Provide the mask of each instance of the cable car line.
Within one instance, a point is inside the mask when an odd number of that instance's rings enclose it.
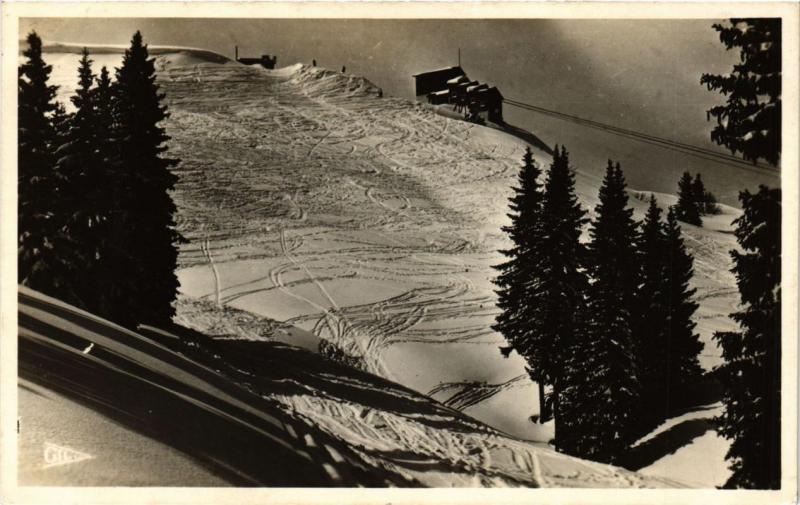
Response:
[[[506,98],[505,103],[522,109],[547,115],[560,119],[602,130],[617,135],[644,142],[653,145],[703,159],[753,171],[758,173],[771,172],[770,169],[760,164],[754,164],[745,160],[731,155],[692,145],[679,142],[669,139],[658,137],[633,130],[626,129],[537,106],[512,99]]]

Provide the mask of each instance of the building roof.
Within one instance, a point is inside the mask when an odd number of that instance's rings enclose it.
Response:
[[[450,67],[446,67],[430,71],[428,71],[412,75],[412,77],[416,78],[433,74],[450,72],[454,72],[456,71],[462,74],[464,73],[460,66],[454,66]]]
[[[467,92],[472,92],[474,91],[488,88],[488,84],[471,84],[473,85],[469,85],[466,89]]]
[[[456,84],[469,79],[465,76],[467,75],[461,75],[456,77],[448,80],[446,84]]]
[[[503,96],[500,92],[497,87],[489,87],[491,88],[479,90],[478,93],[485,96],[492,96],[492,95],[497,97],[501,100],[505,100]]]

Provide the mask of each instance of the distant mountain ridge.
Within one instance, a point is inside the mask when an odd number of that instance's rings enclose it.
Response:
[[[85,47],[91,54],[123,54],[129,45],[103,44],[89,44],[43,40],[42,51],[46,53],[65,53],[80,54]],[[174,53],[182,53],[212,63],[222,64],[234,61],[229,58],[216,52],[204,49],[192,47],[172,46],[149,45],[148,50],[151,56],[156,56]],[[20,54],[24,51],[28,44],[24,39],[19,41],[19,50]]]

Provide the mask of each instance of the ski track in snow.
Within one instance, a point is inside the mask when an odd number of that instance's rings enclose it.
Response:
[[[472,383],[444,383],[439,385],[428,392],[429,396],[434,397],[439,394],[455,390],[455,393],[450,393],[441,403],[458,410],[462,410],[481,402],[507,389],[526,385],[526,382],[529,376],[526,374],[521,374],[505,382],[498,384]]]
[[[488,327],[496,312],[490,280],[497,246],[474,236],[475,223],[482,217],[473,205],[464,205],[453,193],[453,183],[465,189],[473,182],[493,179],[494,195],[517,169],[512,159],[521,154],[521,143],[474,145],[468,141],[475,125],[446,119],[397,99],[376,99],[373,88],[359,79],[302,72],[289,77],[277,77],[250,67],[208,67],[203,70],[204,83],[215,82],[216,88],[196,86],[193,69],[170,67],[161,82],[170,101],[170,133],[180,140],[181,178],[176,192],[185,236],[197,241],[195,229],[209,228],[200,249],[216,277],[226,276],[227,288],[215,288],[212,295],[219,303],[251,307],[241,302],[276,290],[307,307],[286,323],[303,325],[366,364],[367,369],[387,377],[392,375],[382,356],[391,347],[405,344],[458,345],[495,345],[501,340]],[[340,305],[330,286],[343,279],[395,284],[401,294],[387,298],[367,283],[364,302]],[[263,258],[268,274],[242,279],[227,272],[227,266],[249,258]],[[320,222],[319,216],[342,215],[345,226]],[[192,266],[196,262],[189,246],[181,257],[182,266]],[[224,250],[224,265],[210,262],[211,250]],[[213,153],[218,162],[208,170],[201,162]],[[295,248],[287,245],[288,233],[302,241]],[[452,173],[445,179],[434,173],[444,167]],[[314,285],[321,296],[309,296],[308,285]],[[255,244],[271,243],[269,251],[259,250]],[[506,203],[500,198],[492,205],[499,211]]]
[[[202,251],[207,260],[213,275],[215,288],[214,290],[215,302],[219,307],[221,304],[221,290],[219,273],[210,250],[209,239],[205,238],[201,245]]]
[[[268,310],[278,292],[300,315],[276,318],[309,330],[365,363],[367,369],[390,378],[398,365],[386,356],[393,348],[414,355],[423,344],[433,352],[454,346],[483,346],[491,356],[502,339],[489,328],[495,316],[492,266],[501,260],[496,251],[507,245],[498,228],[504,223],[509,189],[514,182],[524,144],[502,133],[442,117],[406,100],[376,97],[376,89],[362,79],[309,67],[289,72],[271,72],[252,67],[205,66],[202,85],[195,82],[193,68],[168,67],[160,80],[173,116],[167,121],[168,133],[178,140],[175,155],[182,159],[176,193],[182,233],[195,243],[208,239],[199,258],[188,245],[180,256],[188,295],[209,295],[192,289],[193,266],[217,249],[217,275],[225,276],[227,286],[218,295],[220,302],[275,317]],[[721,266],[729,264],[728,243],[718,241],[718,234],[688,230],[686,242],[697,257],[698,300],[720,302],[712,313],[699,314],[701,334],[707,342],[725,317],[736,293]],[[525,374],[520,364],[515,376],[508,363],[498,362],[507,369],[486,372],[484,377],[448,376],[447,369],[413,387],[425,393],[443,382],[461,383],[466,398],[490,398],[508,388],[486,395],[488,386]],[[596,177],[579,171],[578,192],[588,209],[596,197]],[[253,262],[248,271],[228,272],[242,262]],[[707,346],[705,353],[713,366],[717,351]],[[541,165],[549,163],[544,153],[534,152]]]
[[[165,123],[172,141],[170,154],[181,159],[175,193],[178,228],[190,242],[181,249],[179,275],[185,295],[214,300],[220,311],[236,311],[238,323],[214,323],[250,338],[262,338],[276,327],[298,326],[331,343],[370,371],[436,397],[455,409],[467,409],[490,399],[502,408],[487,410],[526,419],[536,411],[505,399],[515,388],[531,385],[522,362],[498,358],[503,339],[490,328],[496,314],[492,266],[502,261],[497,251],[508,245],[499,228],[506,223],[507,201],[526,144],[500,132],[439,116],[422,106],[397,98],[377,98],[377,89],[364,79],[308,67],[272,72],[240,65],[165,66],[158,76],[172,116]],[[403,433],[408,427],[385,417],[387,413],[319,403],[323,400],[304,396],[283,400],[320,425],[337,422],[355,438],[411,447],[426,436],[430,441],[429,456],[467,458],[475,468],[495,468],[504,457],[537,485],[575,485],[591,471],[558,473],[560,455],[531,452],[525,442],[504,456],[483,443],[473,454],[464,454],[465,439],[437,433]],[[706,343],[705,367],[718,363],[718,352],[709,342],[712,331],[728,328],[727,315],[736,304],[736,289],[729,272],[732,237],[711,231],[686,228],[686,243],[695,256],[699,332]],[[597,174],[578,171],[578,193],[586,209],[596,202]],[[405,369],[422,357],[433,363],[422,377],[410,377]],[[270,331],[259,329],[246,313],[263,315]],[[537,162],[547,167],[550,157],[534,149]],[[630,199],[640,218],[646,202]],[[461,358],[476,360],[470,366],[452,367]],[[630,476],[616,476],[621,482],[636,483]],[[367,428],[382,422],[388,429]],[[179,304],[179,315],[191,305]],[[481,419],[491,424],[499,418]]]
[[[460,423],[454,419],[443,416],[438,420],[429,414],[417,417],[379,410],[364,410],[362,405],[314,394],[284,396],[279,394],[277,398],[293,414],[303,416],[309,423],[327,432],[348,439],[364,459],[375,465],[412,479],[416,478],[429,485],[470,486],[589,487],[623,486],[627,487],[680,486],[668,479],[646,478],[612,466],[578,460],[556,452],[543,446],[515,440],[506,436],[479,428],[452,430],[438,423],[446,422],[449,427]]]

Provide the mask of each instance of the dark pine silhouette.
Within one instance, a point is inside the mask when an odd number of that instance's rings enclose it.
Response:
[[[53,126],[55,133],[54,141],[52,143],[55,150],[66,142],[69,131],[69,123],[71,119],[71,114],[67,113],[66,109],[62,103],[56,102],[54,113],[53,111],[51,122]]]
[[[541,340],[549,344],[546,350],[550,367],[547,373],[552,390],[552,405],[555,422],[555,443],[558,449],[561,445],[561,425],[565,418],[561,413],[560,400],[567,362],[578,323],[576,316],[582,312],[587,280],[582,268],[582,261],[585,254],[584,246],[579,242],[582,226],[588,222],[576,196],[574,175],[569,164],[569,156],[565,146],[556,146],[552,162],[545,181],[542,211],[542,255],[541,272],[538,278],[542,301],[537,310],[537,327],[547,332]]]
[[[737,279],[742,309],[731,316],[740,326],[741,332],[716,333],[714,337],[722,348],[725,362],[718,370],[724,389],[723,395],[724,413],[715,419],[719,433],[733,442],[726,456],[733,473],[725,485],[726,488],[780,488],[780,466],[781,332],[781,191],[761,186],[756,195],[745,191],[740,194],[744,214],[735,220],[736,228],[735,233],[742,251],[730,251],[734,261],[733,271]]]
[[[609,463],[619,462],[625,454],[634,432],[640,391],[633,331],[636,290],[638,283],[637,253],[634,245],[637,237],[636,228],[628,202],[624,177],[618,163],[614,165],[609,161],[590,230],[591,239],[587,252],[587,270],[592,280],[587,290],[586,310],[582,317],[582,324],[572,347],[571,362],[567,366],[567,384],[563,393],[563,451],[577,456]]]
[[[108,264],[114,266],[107,273],[109,307],[114,311],[114,321],[131,326],[138,323],[161,324],[169,323],[174,313],[173,303],[177,294],[178,282],[175,273],[177,257],[177,243],[182,239],[175,228],[174,216],[176,207],[169,193],[176,181],[176,177],[170,170],[178,161],[162,156],[168,148],[163,144],[169,139],[160,124],[168,115],[155,80],[154,59],[149,58],[147,47],[143,43],[141,34],[137,31],[125,53],[121,67],[117,69],[113,92],[113,128],[114,161],[112,168],[117,182],[109,191],[116,206],[113,219],[109,224],[109,248],[107,252]]]
[[[719,214],[720,212],[715,196],[706,189],[700,173],[697,173],[692,184],[694,198],[697,203],[698,209],[701,215],[712,215]]]
[[[693,257],[686,250],[673,209],[668,210],[666,223],[661,223],[661,211],[657,206],[655,198],[651,196],[650,204],[643,223],[638,244],[641,277],[636,300],[638,307],[635,316],[635,340],[638,346],[639,377],[642,389],[641,404],[641,415],[637,434],[642,434],[673,413],[675,406],[682,404],[690,388],[696,386],[703,374],[697,357],[704,347],[694,331],[695,325],[692,318],[698,306],[692,298],[696,291],[688,286],[693,274]]]
[[[100,234],[107,216],[101,212],[99,204],[108,187],[103,177],[105,168],[98,154],[97,147],[108,131],[99,129],[96,106],[92,97],[94,80],[88,52],[84,48],[78,69],[78,86],[71,100],[76,110],[66,120],[60,147],[56,151],[56,168],[66,179],[59,200],[60,205],[67,210],[67,227],[71,238],[75,241],[74,252],[82,267],[70,281],[80,300],[79,306],[107,317],[109,314],[99,310],[97,299],[102,297],[103,285],[98,285],[95,268],[101,253],[99,247],[103,238]]]
[[[65,226],[68,210],[60,205],[60,198],[66,178],[56,170],[54,152],[60,140],[66,118],[63,108],[59,109],[54,100],[57,87],[47,84],[52,68],[42,60],[42,41],[34,31],[27,36],[28,48],[22,54],[28,60],[19,66],[18,75],[18,282],[22,284],[68,302],[74,302],[78,300],[71,281],[80,267],[71,255],[74,245]]]
[[[699,381],[702,373],[698,358],[703,346],[694,330],[696,325],[692,319],[698,305],[692,300],[696,290],[689,287],[693,272],[693,257],[686,249],[681,234],[681,229],[671,208],[667,214],[665,229],[665,259],[662,281],[666,296],[667,320],[666,332],[667,354],[667,376],[665,382],[667,389],[664,399],[668,411],[686,395],[687,389]]]
[[[667,294],[669,289],[663,277],[667,255],[667,240],[661,216],[662,212],[652,194],[637,243],[640,269],[640,282],[636,298],[637,310],[634,316],[634,329],[635,341],[638,348],[638,367],[642,391],[641,396],[641,411],[639,433],[643,433],[668,415],[667,390],[668,338],[667,330],[668,322]]]
[[[710,90],[717,91],[727,97],[726,104],[714,107],[707,114],[716,118],[717,124],[711,133],[711,140],[727,148],[734,154],[741,153],[744,159],[757,162],[760,158],[777,167],[780,160],[781,148],[781,31],[781,18],[759,18],[755,19],[731,19],[729,26],[714,24],[713,28],[719,32],[720,39],[727,49],[740,48],[740,63],[736,64],[730,74],[724,75],[703,74],[700,82]]]
[[[552,371],[551,355],[548,351],[553,345],[545,339],[551,336],[542,326],[543,318],[537,312],[545,301],[541,292],[539,278],[544,272],[540,264],[544,258],[542,248],[542,188],[538,180],[541,172],[533,159],[530,149],[526,149],[518,179],[518,187],[513,188],[514,193],[509,202],[511,225],[503,227],[503,231],[508,234],[513,244],[511,249],[500,251],[508,260],[495,268],[501,272],[496,279],[498,300],[497,305],[502,310],[492,328],[504,336],[510,347],[500,349],[506,356],[515,349],[526,361],[529,375],[539,386],[540,421],[545,422],[548,417],[545,406],[544,384],[551,384],[548,372]]]
[[[106,132],[106,135],[97,135],[98,145],[96,146],[99,156],[104,163],[110,163],[114,155],[115,151],[109,132],[113,131],[114,126],[113,107],[113,92],[112,83],[107,69],[105,66],[101,68],[100,74],[96,79],[96,87],[93,88],[91,98],[95,107],[96,117],[96,126],[99,132]]]
[[[692,192],[694,201],[697,203],[700,214],[705,214],[705,207],[704,202],[707,191],[704,184],[700,173],[697,173],[692,183]]]
[[[683,222],[697,226],[702,226],[702,220],[700,214],[700,207],[695,194],[693,181],[690,172],[684,172],[678,183],[678,201],[675,207],[675,215],[677,219]]]
[[[125,179],[118,174],[120,163],[115,159],[113,103],[112,84],[107,68],[103,66],[88,97],[93,108],[94,158],[96,170],[90,173],[88,190],[92,195],[93,209],[96,220],[92,228],[92,234],[95,257],[91,264],[87,267],[92,273],[91,285],[87,286],[86,304],[92,312],[112,320],[118,315],[119,310],[114,308],[115,299],[112,294],[116,288],[109,284],[116,276],[117,268],[115,264],[113,225],[119,210],[116,198],[120,191],[119,187],[120,181]]]

